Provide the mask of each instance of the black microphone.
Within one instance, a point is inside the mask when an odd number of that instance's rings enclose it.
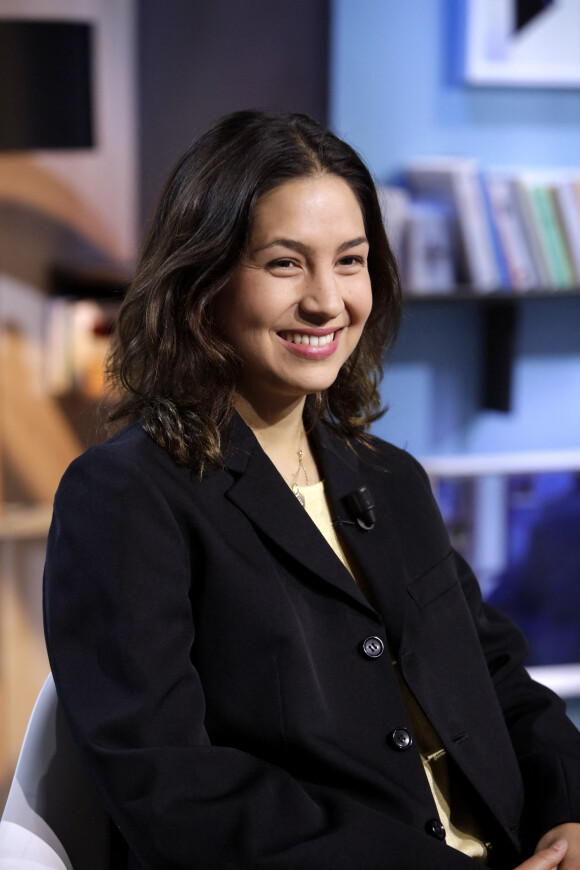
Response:
[[[349,511],[356,521],[359,527],[366,531],[370,530],[375,526],[376,520],[376,516],[374,508],[374,500],[367,486],[363,485],[349,494],[344,498]]]

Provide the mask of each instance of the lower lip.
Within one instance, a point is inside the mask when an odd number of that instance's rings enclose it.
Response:
[[[286,340],[279,336],[281,342],[290,352],[299,357],[309,360],[316,360],[325,359],[333,355],[337,349],[339,342],[340,330],[336,330],[334,340],[327,344],[320,346],[293,343]]]

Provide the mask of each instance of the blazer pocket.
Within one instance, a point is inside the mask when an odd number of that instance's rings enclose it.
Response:
[[[446,557],[424,574],[407,586],[409,594],[419,609],[423,609],[437,599],[459,585],[459,579],[457,573],[453,553],[451,550]]]

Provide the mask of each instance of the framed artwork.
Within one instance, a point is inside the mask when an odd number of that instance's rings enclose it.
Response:
[[[491,468],[483,473],[476,469],[471,474],[466,466],[456,473],[452,469],[431,475],[435,495],[455,547],[469,562],[480,582],[484,600],[506,613],[516,622],[528,639],[530,652],[526,663],[533,675],[563,696],[580,697],[580,464],[574,468],[553,468],[531,467],[509,473]]]
[[[491,86],[565,87],[580,88],[580,0],[467,0],[465,60],[465,79],[469,84]]]

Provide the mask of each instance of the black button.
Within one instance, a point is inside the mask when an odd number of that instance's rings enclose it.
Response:
[[[398,728],[389,734],[388,740],[392,748],[400,752],[408,750],[413,745],[413,739],[409,730],[405,728]]]
[[[439,840],[445,840],[446,834],[445,829],[443,825],[439,819],[430,819],[426,824],[425,828],[427,833]]]
[[[382,655],[384,651],[384,643],[379,637],[371,636],[365,639],[362,644],[362,649],[365,655],[371,658],[376,658]]]

